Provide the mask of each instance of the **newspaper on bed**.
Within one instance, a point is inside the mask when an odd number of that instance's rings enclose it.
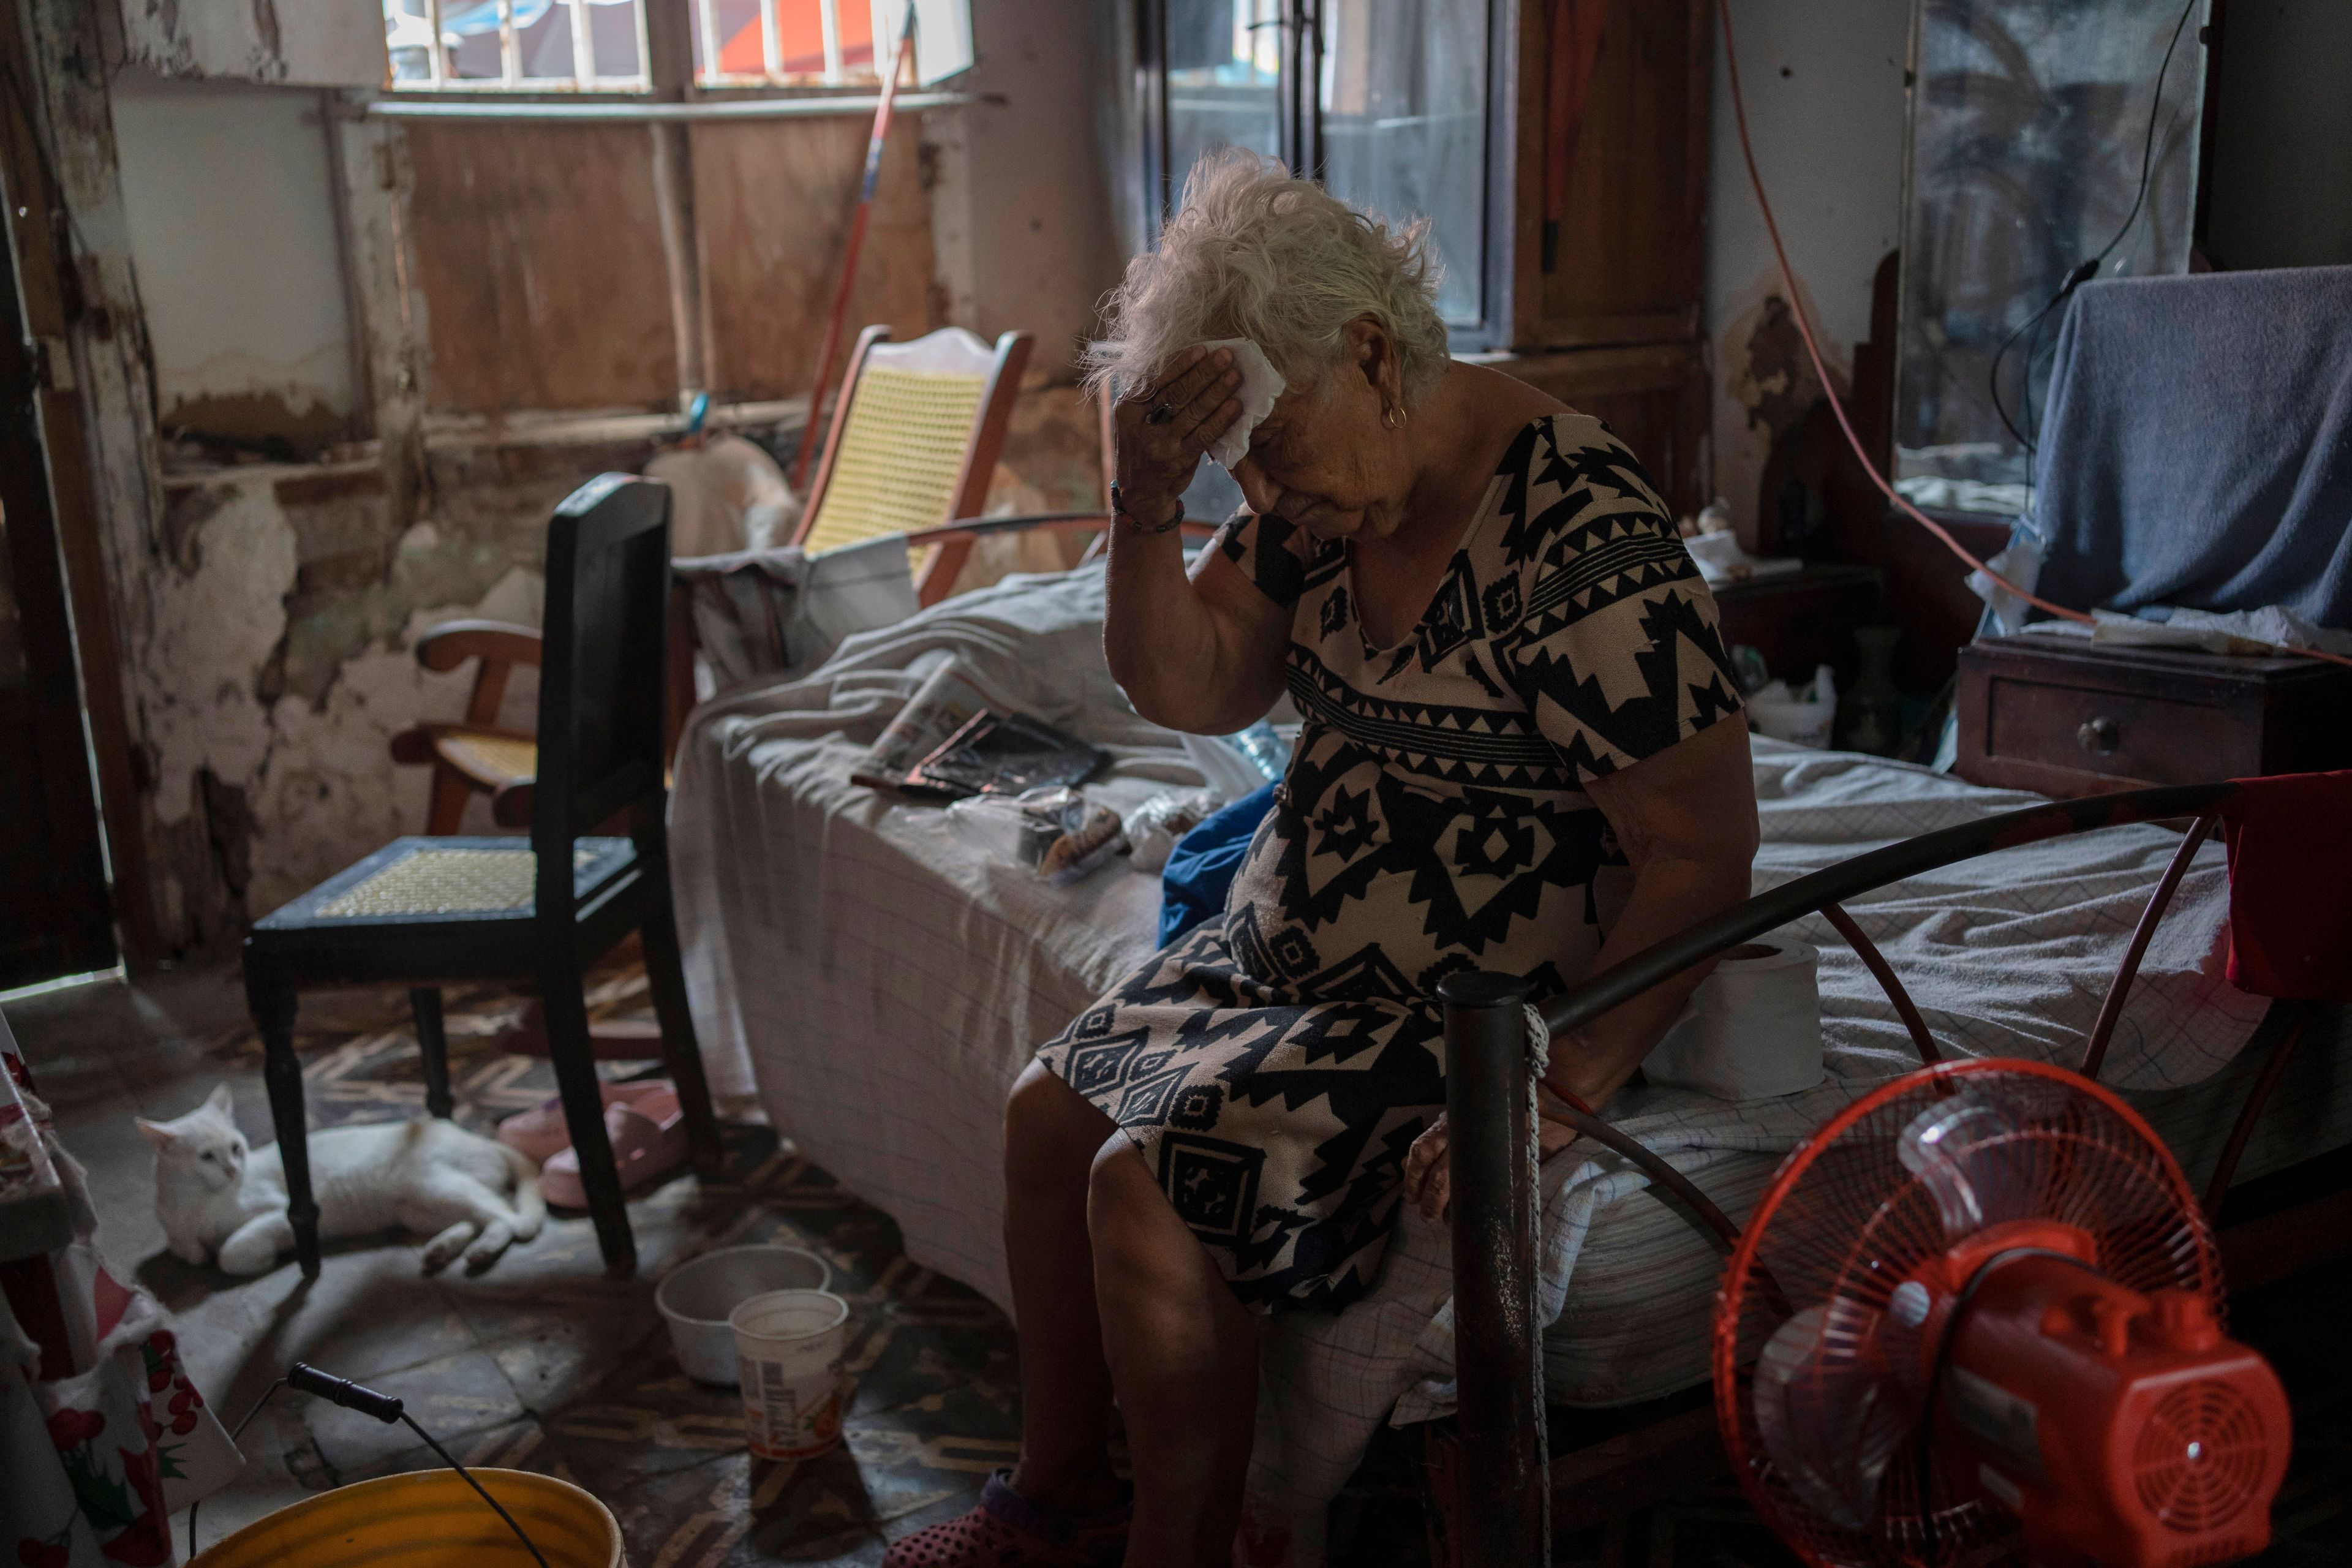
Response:
[[[851,772],[853,784],[901,794],[910,770],[933,752],[975,716],[990,709],[990,700],[958,657],[951,651],[941,657]]]

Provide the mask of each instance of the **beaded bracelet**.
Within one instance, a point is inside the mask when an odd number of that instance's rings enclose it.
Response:
[[[1185,512],[1181,498],[1175,511],[1166,521],[1156,524],[1147,523],[1128,508],[1120,485],[1115,480],[1109,488],[1110,509],[1115,517],[1125,519],[1136,532],[1146,535],[1159,535],[1176,529],[1184,521]]]

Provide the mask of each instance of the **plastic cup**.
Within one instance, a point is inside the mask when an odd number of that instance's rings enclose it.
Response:
[[[842,1368],[847,1337],[848,1303],[824,1290],[782,1290],[755,1297],[735,1307],[730,1317],[740,1368],[748,1447],[756,1458],[775,1460],[807,1458],[826,1451],[838,1441],[850,1384]]]

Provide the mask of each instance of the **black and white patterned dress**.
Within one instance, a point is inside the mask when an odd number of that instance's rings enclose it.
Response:
[[[1546,994],[1584,977],[1630,888],[1631,870],[1582,783],[1651,755],[1740,710],[1709,594],[1635,458],[1594,418],[1563,414],[1535,421],[1513,441],[1420,625],[1396,647],[1370,647],[1355,612],[1347,549],[1274,518],[1236,517],[1216,542],[1275,603],[1295,608],[1287,687],[1306,722],[1290,766],[1232,889],[1225,913],[1158,954],[1043,1049],[1039,1059],[1125,1129],[1243,1300],[1263,1310],[1291,1302],[1338,1310],[1371,1284],[1399,1202],[1402,1162],[1443,1105],[1444,1061],[1433,987],[1449,972],[1476,968],[1528,975]]]

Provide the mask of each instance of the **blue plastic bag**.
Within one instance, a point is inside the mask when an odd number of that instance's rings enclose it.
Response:
[[[1261,821],[1272,807],[1276,785],[1270,783],[1213,813],[1176,843],[1162,871],[1163,900],[1159,933],[1161,947],[1169,945],[1207,920],[1223,913],[1228,890]]]

